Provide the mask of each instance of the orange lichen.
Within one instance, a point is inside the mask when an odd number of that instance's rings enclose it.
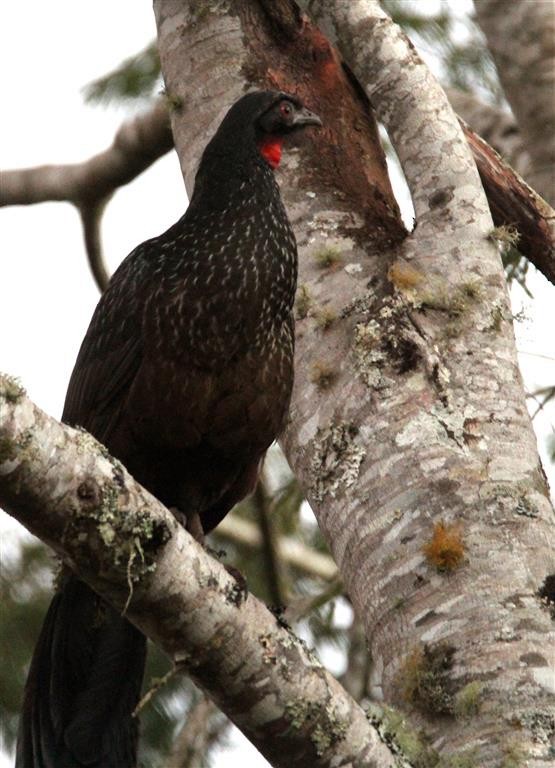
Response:
[[[448,524],[441,521],[434,524],[432,538],[423,546],[423,551],[429,564],[435,567],[438,571],[447,572],[453,571],[461,565],[464,559],[465,554],[465,550],[462,533],[462,526],[458,523]]]
[[[412,290],[424,281],[424,275],[407,262],[395,261],[390,267],[387,274],[388,278],[393,285],[400,290]]]

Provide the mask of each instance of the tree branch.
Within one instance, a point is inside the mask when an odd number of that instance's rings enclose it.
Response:
[[[110,278],[107,267],[104,261],[103,255],[101,235],[101,224],[103,212],[106,204],[109,198],[107,197],[97,203],[80,205],[78,209],[80,214],[83,231],[84,240],[88,263],[97,286],[101,293],[107,288]]]
[[[413,696],[410,722],[423,729],[447,758],[471,742],[478,745],[474,764],[500,766],[509,734],[507,722],[519,722],[519,741],[526,756],[539,753],[527,713],[532,706],[548,723],[552,708],[553,678],[542,649],[551,647],[554,630],[534,595],[553,568],[553,511],[540,470],[534,435],[526,412],[511,325],[505,321],[511,315],[500,260],[488,239],[494,229],[483,189],[460,126],[443,92],[410,43],[374,0],[312,0],[308,5],[318,21],[333,27],[343,59],[361,83],[396,150],[412,193],[418,226],[396,251],[398,260],[386,267],[392,297],[384,298],[378,276],[385,270],[369,241],[367,293],[347,303],[335,294],[341,283],[328,273],[325,281],[340,318],[352,317],[356,325],[345,343],[335,326],[327,334],[328,359],[336,365],[336,384],[319,397],[301,381],[298,368],[293,402],[295,416],[286,434],[286,452],[302,484],[343,577],[357,614],[363,622],[372,653],[371,691],[382,694],[385,701],[407,705],[403,682],[411,663],[429,642],[451,667],[446,698],[434,702]],[[468,559],[448,578],[423,556],[437,526],[448,519],[464,526],[464,551]],[[483,692],[478,716],[457,719],[452,705],[471,680]],[[305,322],[298,324],[303,361],[310,360]],[[526,610],[534,613],[534,632],[520,633]],[[305,288],[321,297],[324,294],[314,279]],[[357,387],[357,374],[367,386],[366,395]],[[510,620],[510,643],[502,643]],[[528,501],[532,504],[532,519],[525,517]],[[526,595],[517,605],[509,595]],[[390,349],[405,350],[396,360]],[[354,259],[346,246],[352,275]],[[359,260],[362,275],[368,261]]]
[[[54,548],[72,569],[120,611],[125,605],[128,618],[165,651],[217,703],[274,766],[329,766],[348,763],[354,766],[394,766],[393,758],[368,722],[364,712],[298,638],[278,624],[272,613],[250,594],[244,601],[235,581],[220,563],[209,557],[156,499],[136,483],[119,462],[88,434],[60,424],[36,407],[13,379],[0,374],[0,505],[33,533]]]
[[[496,226],[510,226],[517,229],[519,236],[517,248],[555,286],[555,212],[545,200],[525,183],[516,171],[507,164],[492,147],[459,118],[464,133],[473,154],[488,201],[493,220]]]
[[[0,195],[0,206],[15,205],[26,205],[48,201],[66,201],[78,205],[95,203],[110,195],[119,187],[127,184],[173,147],[173,142],[169,122],[167,104],[164,100],[158,100],[150,110],[137,116],[120,127],[110,147],[104,151],[81,163],[62,165],[48,165],[24,169],[3,171]]]
[[[512,0],[509,13],[505,0],[474,0],[476,21],[484,33],[507,99],[515,116],[532,160],[527,177],[530,183],[551,205],[555,205],[555,190],[553,182],[553,169],[555,161],[555,100],[553,96],[555,85],[555,50],[553,45],[554,17],[552,2],[530,2],[526,0]]]
[[[101,292],[106,287],[109,277],[103,260],[100,233],[101,216],[105,205],[115,190],[131,181],[174,146],[169,122],[167,101],[159,99],[150,110],[137,116],[120,127],[110,148],[81,163],[62,165],[48,165],[23,169],[1,171],[0,206],[33,204],[48,201],[67,201],[76,206],[80,214],[83,226],[86,250],[90,268]]]
[[[198,768],[206,763],[208,750],[221,739],[230,722],[224,718],[214,704],[208,697],[201,695],[199,699],[192,704],[188,712],[185,720],[174,741],[168,760],[167,768]]]
[[[280,558],[301,573],[328,581],[332,580],[338,575],[337,567],[332,558],[306,546],[301,542],[290,537],[280,536],[276,543]],[[219,524],[215,534],[232,542],[259,550],[263,543],[262,534],[258,525],[239,517],[231,513]]]

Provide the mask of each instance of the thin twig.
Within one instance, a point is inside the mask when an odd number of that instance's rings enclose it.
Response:
[[[306,597],[301,597],[292,602],[283,613],[283,619],[289,624],[294,624],[307,616],[333,599],[343,594],[344,590],[342,579],[338,577],[324,587],[326,588],[320,592]]]
[[[327,580],[333,579],[337,574],[337,567],[331,557],[317,551],[290,537],[282,536],[279,540],[279,548],[281,557],[292,567],[308,576],[317,577]],[[235,543],[254,548],[259,548],[262,544],[262,537],[259,528],[256,524],[232,514],[224,518],[217,528],[217,535]]]
[[[190,707],[183,725],[174,740],[168,761],[167,768],[199,768],[206,763],[206,759],[209,749],[222,739],[226,730],[230,726],[230,722],[207,696],[203,695]]]
[[[286,603],[286,590],[282,563],[280,559],[279,545],[277,540],[279,536],[275,529],[272,517],[272,511],[264,475],[261,476],[255,490],[253,499],[258,513],[258,522],[262,538],[262,546],[266,569],[266,574],[269,592],[273,603],[278,606]]]
[[[86,205],[82,205],[78,208],[82,223],[85,246],[89,265],[94,279],[98,288],[101,293],[107,288],[110,277],[107,267],[104,261],[101,237],[101,225],[102,215],[109,198],[105,198],[95,204]]]

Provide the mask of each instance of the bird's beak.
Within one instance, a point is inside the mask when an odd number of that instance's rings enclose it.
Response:
[[[310,125],[322,126],[322,121],[317,115],[306,108],[303,107],[295,113],[292,124],[295,127],[302,127]]]

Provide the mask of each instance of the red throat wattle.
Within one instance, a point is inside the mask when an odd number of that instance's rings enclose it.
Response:
[[[260,142],[259,147],[261,154],[272,168],[277,168],[281,159],[282,146],[283,138],[274,136],[266,138]]]

